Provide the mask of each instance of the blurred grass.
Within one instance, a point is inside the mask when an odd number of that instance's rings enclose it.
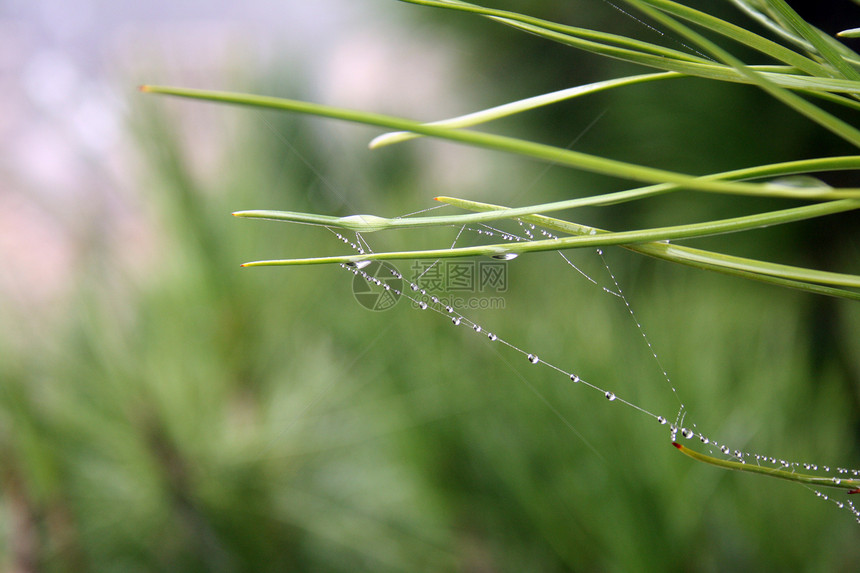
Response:
[[[5,328],[0,333],[0,416],[2,559],[11,566],[48,570],[549,571],[582,570],[855,570],[860,562],[853,519],[798,486],[691,464],[668,445],[663,428],[499,349],[465,329],[400,305],[385,313],[368,313],[351,299],[350,276],[335,268],[239,270],[238,263],[261,255],[334,251],[340,246],[326,231],[233,220],[228,213],[253,205],[326,212],[410,212],[439,190],[411,175],[421,170],[421,151],[383,150],[367,156],[333,141],[312,122],[181,102],[150,102],[139,99],[133,129],[147,163],[143,212],[150,226],[158,260],[138,267],[118,258],[109,237],[94,243],[82,261],[76,293],[59,325],[46,330],[7,301],[0,301]],[[637,258],[609,249],[607,257],[699,429],[735,447],[820,464],[857,467],[860,419],[860,311],[848,302],[826,300]],[[475,314],[486,328],[654,411],[672,413],[678,408],[620,302],[588,284],[553,253],[513,261],[504,311]],[[536,119],[527,129],[576,135],[585,119],[610,109],[582,145],[612,146],[632,162],[653,163],[654,141],[684,169],[702,164],[702,152],[690,154],[685,115],[666,114],[659,98],[632,89],[578,108],[574,114]],[[821,148],[821,132],[799,121],[772,119],[783,130],[721,140],[710,129],[722,119],[711,115],[698,124],[720,170],[751,154]],[[489,163],[486,200],[523,193],[554,200],[583,184],[607,185],[587,176],[554,172],[531,187],[542,166],[493,167],[495,158],[480,158]],[[200,173],[182,136],[189,116],[197,114],[223,132],[225,153],[213,172]],[[655,211],[627,212],[625,224],[606,220],[601,210],[584,210],[590,225],[620,227],[687,217],[696,206],[680,200],[655,203]],[[831,261],[857,265],[856,218],[818,231]],[[771,230],[752,249],[786,260],[794,228]],[[732,88],[735,108],[773,113],[751,89]],[[582,252],[575,261],[605,281],[595,257]],[[659,113],[660,136],[635,119]],[[310,169],[275,133],[284,136],[314,166]],[[555,416],[534,390],[556,408],[581,438]],[[496,98],[505,87],[486,83]],[[720,97],[696,88],[703,99]]]

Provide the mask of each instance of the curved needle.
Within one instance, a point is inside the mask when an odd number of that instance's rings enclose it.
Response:
[[[850,490],[849,494],[860,493],[860,480],[852,479],[843,479],[835,477],[825,477],[791,472],[783,470],[716,458],[693,450],[673,441],[673,445],[686,455],[698,461],[728,469],[762,474],[782,479],[819,486],[833,487]]]

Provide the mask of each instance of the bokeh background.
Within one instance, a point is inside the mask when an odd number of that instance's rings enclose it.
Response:
[[[395,216],[431,207],[440,193],[517,206],[620,189],[630,183],[426,140],[372,152],[365,145],[378,131],[326,121],[147,96],[135,89],[145,83],[256,92],[431,120],[636,70],[632,66],[591,57],[472,17],[387,1],[111,2],[96,0],[4,0],[0,6],[0,561],[10,571],[290,570],[301,571],[676,571],[771,570],[856,571],[860,562],[855,519],[801,486],[700,466],[671,449],[665,428],[449,323],[402,303],[387,312],[366,311],[352,298],[350,275],[337,268],[239,269],[244,260],[339,253],[346,248],[324,229],[233,219],[231,211],[255,208]],[[646,260],[612,248],[605,254],[698,430],[743,450],[832,466],[857,467],[860,456],[860,308],[849,304]],[[750,88],[686,80],[602,93],[487,128],[653,166],[694,173],[855,151]],[[621,302],[585,281],[553,253],[512,260],[504,309],[468,313],[489,330],[652,411],[673,416],[679,406]],[[858,273],[857,216],[847,216],[697,242],[699,246],[791,264]],[[569,215],[578,222],[616,230],[744,214],[776,206],[770,201],[680,194],[633,205],[587,209]],[[568,23],[659,41],[648,28],[603,2],[510,2],[507,6]],[[375,249],[450,245],[456,229],[368,237]],[[572,259],[603,285],[611,281],[594,253],[574,253]],[[825,174],[829,183],[859,185],[847,175]],[[837,24],[856,25],[857,9],[853,7]],[[720,13],[744,22],[728,5]]]

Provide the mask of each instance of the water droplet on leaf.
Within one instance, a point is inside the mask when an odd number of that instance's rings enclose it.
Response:
[[[345,263],[347,266],[359,269],[362,269],[370,265],[371,261],[369,260],[359,260],[361,261],[349,262]]]

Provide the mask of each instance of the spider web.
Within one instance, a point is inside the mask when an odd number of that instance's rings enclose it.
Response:
[[[564,252],[557,252],[562,268],[577,277],[580,283],[620,302],[649,357],[659,373],[661,391],[672,396],[677,410],[665,411],[656,409],[628,396],[624,389],[605,386],[598,380],[587,377],[567,363],[549,359],[529,344],[515,343],[511,337],[490,327],[484,320],[476,318],[469,310],[452,304],[446,293],[427,288],[422,281],[432,269],[448,263],[449,259],[432,261],[423,267],[424,271],[409,277],[388,262],[371,274],[366,270],[371,261],[340,265],[360,282],[364,282],[380,296],[400,297],[419,312],[431,313],[448,322],[466,336],[475,336],[532,366],[551,370],[561,383],[588,391],[594,399],[632,409],[647,422],[665,426],[669,442],[699,442],[698,448],[712,456],[740,463],[831,478],[834,483],[860,476],[860,470],[808,462],[794,461],[735,448],[698,428],[670,377],[607,259],[606,253],[598,247],[595,251],[603,277],[597,277],[581,268]],[[532,224],[517,220],[517,230],[506,230],[498,226],[483,225],[458,227],[451,248],[469,238],[516,242],[559,238],[556,234]],[[527,377],[517,374],[518,378],[543,402],[561,422],[599,456],[601,455],[576,428],[564,413],[558,410]],[[860,524],[860,510],[848,497],[801,484],[819,498],[851,513],[855,520]],[[354,241],[334,229],[328,229],[341,241],[360,254],[374,253],[373,249],[362,234],[356,232]],[[506,264],[518,257],[514,252],[493,257]]]

